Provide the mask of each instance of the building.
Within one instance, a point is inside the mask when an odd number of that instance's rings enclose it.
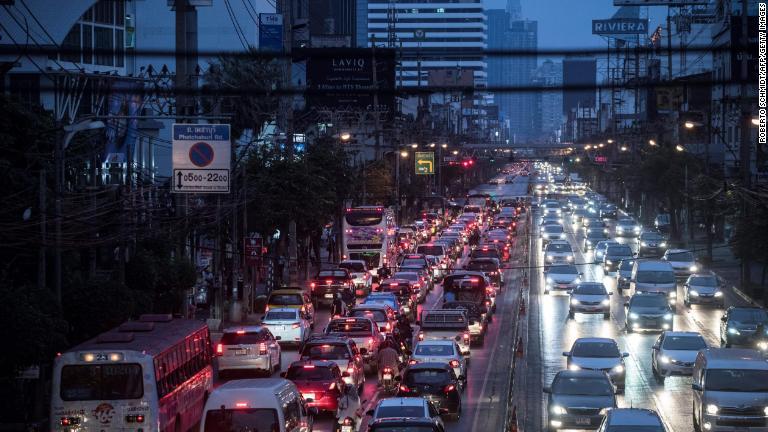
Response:
[[[508,49],[513,50],[520,50],[524,52],[530,52],[530,54],[515,54],[511,59],[509,82],[511,86],[524,88],[532,85],[531,74],[537,68],[538,26],[536,21],[524,20],[517,20],[510,23],[510,35]],[[536,93],[529,91],[513,91],[510,96],[510,110],[509,114],[510,124],[510,132],[513,137],[513,142],[518,143],[529,139],[536,135],[535,118]]]
[[[508,12],[502,9],[494,9],[486,11],[488,27],[488,36],[487,41],[489,50],[507,50],[511,43],[510,20],[510,16]],[[491,55],[487,57],[488,84],[490,88],[507,87],[512,86],[512,70],[513,62],[512,57],[504,55]],[[495,101],[498,106],[500,118],[508,119],[510,115],[512,101],[510,92],[498,92],[494,94]]]
[[[567,114],[579,107],[584,107],[595,108],[596,102],[595,93],[597,72],[597,64],[595,58],[591,57],[566,57],[563,61],[563,85],[566,89],[563,92],[563,114]],[[572,86],[577,87],[587,87],[585,88],[567,89]]]
[[[358,29],[357,22],[359,15],[357,8],[358,0],[309,0],[309,19],[311,46],[339,46],[352,47],[357,46]]]
[[[541,140],[551,143],[555,143],[560,142],[561,131],[563,120],[563,93],[561,89],[546,91],[539,92],[536,97],[535,126],[540,135]],[[546,60],[533,72],[532,82],[535,87],[561,87],[563,82],[563,66],[562,62],[554,62],[550,60]]]
[[[427,86],[429,70],[456,68],[473,71],[475,86],[484,87],[487,83],[487,70],[485,56],[487,24],[482,0],[457,0],[450,2],[437,3],[426,0],[415,0],[407,4],[395,3],[397,18],[394,24],[398,47],[402,46],[402,64],[398,70],[398,80],[404,86]],[[368,24],[369,46],[375,42],[377,46],[386,45],[388,38],[388,0],[368,0]]]

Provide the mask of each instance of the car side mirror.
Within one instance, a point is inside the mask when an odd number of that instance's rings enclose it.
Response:
[[[275,340],[277,341],[282,340],[282,337],[280,336],[275,336]]]
[[[370,409],[366,411],[366,416],[373,416],[374,414],[374,410],[372,409]]]
[[[692,383],[691,386],[692,390],[699,391],[703,391],[703,390],[702,386],[698,383]]]
[[[346,371],[342,373],[342,377],[349,377],[351,376],[349,372]],[[281,373],[281,377],[283,374],[285,373]]]
[[[551,392],[551,387],[547,386],[546,385],[543,389],[543,392],[547,394],[550,394]]]
[[[622,352],[622,358],[626,358],[629,357],[629,353],[624,352],[623,354]]]
[[[564,351],[563,350],[562,355],[567,357],[568,355],[569,357],[570,353],[569,351]]]

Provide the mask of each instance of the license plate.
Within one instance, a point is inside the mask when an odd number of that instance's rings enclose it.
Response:
[[[591,423],[591,419],[588,417],[576,417],[575,420],[575,424],[580,425],[590,425]]]
[[[383,374],[383,378],[384,380],[388,380],[392,379],[392,374]]]
[[[247,353],[248,352],[244,349],[238,349],[233,351],[234,355],[240,356],[241,355],[246,355]]]
[[[324,298],[328,298],[330,299],[334,297],[334,295],[332,293],[328,293],[324,295]]]
[[[349,425],[345,425],[341,426],[341,432],[353,432],[353,427]]]
[[[302,395],[306,401],[306,399],[309,399],[315,400],[315,394],[313,393],[303,393]]]

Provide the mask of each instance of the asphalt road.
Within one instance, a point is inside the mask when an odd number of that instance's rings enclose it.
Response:
[[[592,253],[583,251],[583,236],[567,224],[568,238],[575,252],[575,261],[583,274],[582,279],[586,281],[602,281],[608,290],[614,293],[611,298],[611,320],[603,320],[602,315],[576,315],[575,319],[568,320],[568,294],[544,295],[543,256],[539,238],[532,238],[531,306],[530,310],[531,320],[528,330],[528,348],[525,362],[527,380],[525,408],[530,415],[525,416],[522,430],[540,431],[547,420],[546,402],[541,387],[549,385],[557,372],[565,368],[566,362],[561,352],[569,350],[574,340],[580,337],[610,337],[617,341],[622,352],[627,352],[631,355],[626,359],[626,393],[618,397],[619,407],[637,407],[654,409],[658,412],[670,431],[688,432],[693,430],[691,415],[692,407],[690,377],[668,377],[663,384],[658,384],[653,376],[651,368],[651,348],[660,333],[626,333],[624,329],[625,311],[623,304],[628,298],[616,289],[615,275],[607,276],[600,266],[593,263]],[[719,325],[723,311],[712,307],[694,305],[689,309],[679,303],[674,319],[674,330],[700,332],[710,346],[719,346]],[[726,294],[726,308],[731,305],[745,305],[745,301],[727,289]],[[636,251],[636,240],[630,238],[617,240],[631,245]],[[678,299],[682,299],[682,286],[678,283]],[[539,232],[538,227],[530,232]]]

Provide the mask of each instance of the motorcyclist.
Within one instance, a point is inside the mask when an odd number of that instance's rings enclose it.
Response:
[[[331,317],[340,316],[345,316],[345,307],[340,292],[335,292],[334,297],[331,308]]]
[[[342,300],[345,304],[347,308],[348,309],[352,309],[350,308],[354,307],[355,301],[355,295],[352,289],[353,288],[346,288],[342,290],[341,294],[341,298]]]
[[[381,280],[383,280],[390,277],[391,273],[391,272],[387,264],[388,263],[383,263],[383,265],[379,268],[377,272],[380,279]]]
[[[411,326],[409,321],[406,316],[401,314],[398,318],[397,324],[396,325],[401,341],[405,343],[406,347],[410,348],[412,341],[413,336]]]
[[[379,380],[381,383],[384,368],[389,368],[392,370],[393,378],[399,376],[400,354],[396,348],[398,343],[388,337],[379,348],[377,359],[378,373]]]

